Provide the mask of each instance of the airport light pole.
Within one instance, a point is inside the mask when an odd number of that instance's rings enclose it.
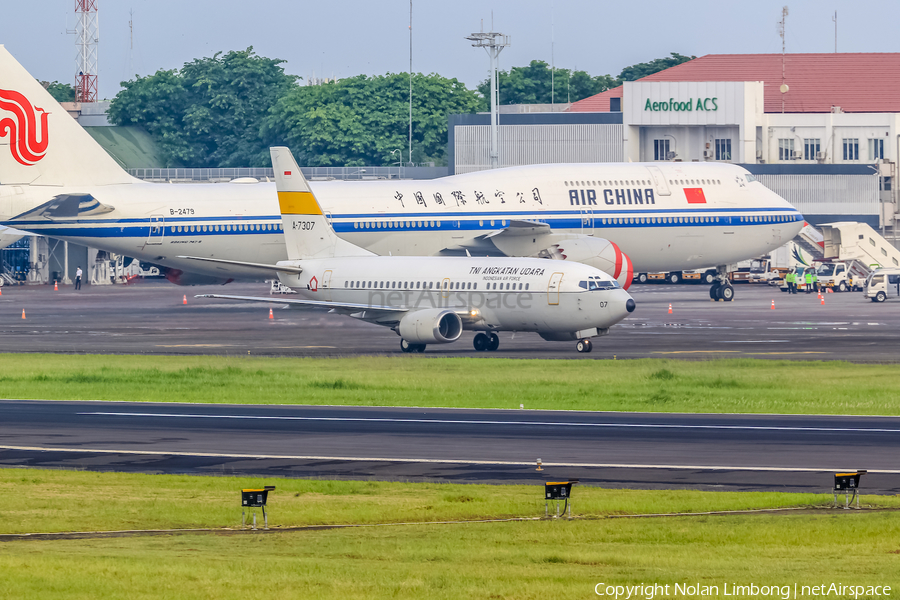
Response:
[[[491,119],[491,147],[490,151],[491,169],[499,168],[499,139],[498,131],[499,111],[498,76],[499,54],[506,47],[510,45],[509,36],[495,32],[480,32],[472,34],[465,39],[473,42],[473,47],[483,47],[488,53],[490,58],[491,72],[491,97],[490,101]]]

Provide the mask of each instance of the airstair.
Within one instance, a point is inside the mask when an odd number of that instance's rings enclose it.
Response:
[[[900,251],[885,239],[868,224],[855,222],[838,222],[820,225],[823,238],[823,257],[828,260],[857,261],[870,268],[887,267],[900,267]]]
[[[812,260],[820,260],[827,256],[824,250],[824,237],[822,233],[808,223],[804,223],[804,226],[793,240],[806,254],[812,257]]]

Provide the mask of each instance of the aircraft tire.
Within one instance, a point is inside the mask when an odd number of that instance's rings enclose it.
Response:
[[[409,353],[414,351],[414,345],[410,344],[406,340],[401,338],[400,343],[401,350],[405,353]]]
[[[710,288],[709,293],[711,299],[716,300],[720,299],[719,292],[721,285],[719,282],[714,282]]]
[[[426,344],[415,344],[417,345],[412,345],[414,349],[413,352],[420,353],[424,353],[426,348]]]
[[[482,352],[487,350],[490,343],[490,338],[484,333],[478,333],[474,336],[473,343],[474,349],[477,351]]]
[[[733,301],[735,292],[734,287],[729,284],[721,286],[717,292],[718,297],[725,301]]]
[[[581,353],[585,353],[590,352],[591,348],[591,344],[589,340],[578,340],[576,343],[576,348],[577,352]]]
[[[499,336],[495,333],[491,333],[490,336],[488,345],[487,350],[492,352],[498,350],[500,343]]]
[[[587,340],[584,340],[586,347],[585,352],[589,354],[592,350],[592,343],[590,339],[585,339]]]

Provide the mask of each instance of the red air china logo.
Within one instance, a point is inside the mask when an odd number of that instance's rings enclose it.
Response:
[[[48,113],[41,108],[34,107],[21,93],[9,90],[0,89],[0,138],[10,137],[10,149],[14,159],[22,165],[31,166],[35,164],[45,156],[48,145]],[[3,112],[12,113],[12,118]],[[40,124],[38,124],[38,113],[40,113]]]

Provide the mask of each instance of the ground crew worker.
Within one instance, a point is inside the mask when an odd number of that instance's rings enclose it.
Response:
[[[796,294],[796,285],[795,283],[796,279],[796,275],[792,269],[786,275],[786,281],[788,294]]]
[[[817,274],[815,271],[812,274],[812,275],[813,286],[816,292],[820,291]]]
[[[811,293],[813,285],[813,274],[808,271],[805,273],[804,280],[807,294]]]

